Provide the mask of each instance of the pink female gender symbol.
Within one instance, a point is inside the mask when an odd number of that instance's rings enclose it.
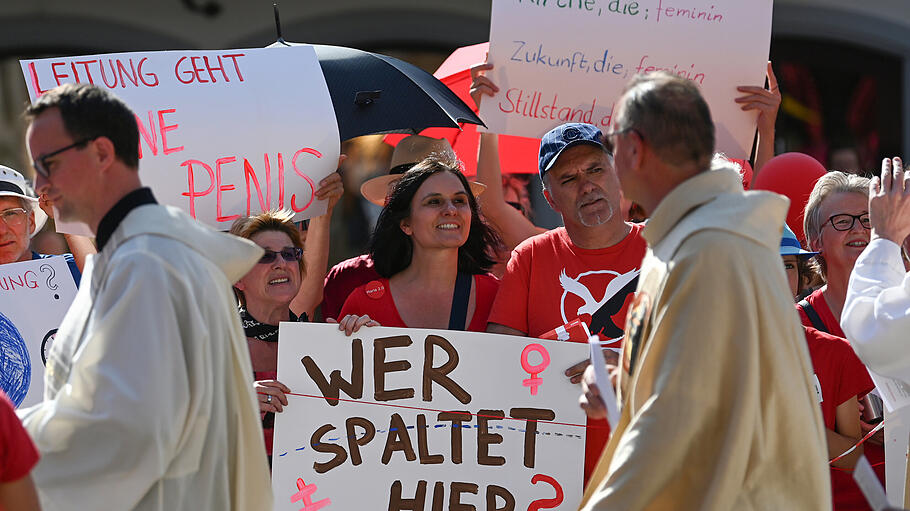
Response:
[[[547,368],[550,362],[550,357],[546,349],[542,345],[534,343],[526,346],[523,350],[521,356],[521,364],[523,369],[530,374],[530,378],[523,380],[523,385],[530,388],[531,395],[536,395],[538,388],[543,382],[542,378],[536,377]],[[536,352],[540,354],[542,358],[542,362],[537,365],[530,365],[528,358],[531,352]]]
[[[311,496],[317,489],[316,484],[306,485],[302,478],[298,478],[296,483],[299,491],[291,497],[291,503],[303,500],[304,507],[299,511],[316,511],[330,504],[330,499],[323,499],[314,503],[311,500]]]

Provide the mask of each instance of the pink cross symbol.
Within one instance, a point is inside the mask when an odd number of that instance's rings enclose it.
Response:
[[[325,507],[331,503],[330,499],[323,499],[314,503],[311,500],[311,496],[317,489],[316,484],[306,485],[302,478],[298,478],[296,483],[299,491],[291,496],[291,503],[303,500],[304,507],[299,511],[316,511]]]

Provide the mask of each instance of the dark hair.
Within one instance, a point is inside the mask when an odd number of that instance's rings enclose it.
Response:
[[[694,161],[700,168],[708,169],[714,152],[715,131],[709,108],[698,88],[692,81],[674,76],[665,72],[653,72],[634,77],[623,91],[621,117],[617,122],[617,131],[635,128],[661,160],[677,166]]]
[[[418,189],[430,176],[442,172],[449,172],[459,179],[467,193],[471,214],[470,230],[467,241],[458,249],[458,271],[471,274],[485,273],[495,262],[495,251],[502,244],[499,236],[481,217],[476,199],[467,180],[455,164],[441,161],[433,157],[429,157],[409,169],[395,185],[385,206],[379,216],[370,241],[370,252],[376,270],[381,276],[388,278],[410,266],[413,254],[413,240],[400,229],[400,222],[411,215],[411,203]]]
[[[138,154],[139,134],[135,115],[126,104],[112,93],[91,84],[75,84],[69,83],[46,92],[33,104],[27,107],[24,115],[29,122],[51,108],[59,109],[66,132],[75,140],[96,138],[104,136],[113,142],[116,157],[130,168],[138,169]]]

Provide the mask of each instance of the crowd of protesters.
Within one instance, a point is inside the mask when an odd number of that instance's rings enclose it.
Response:
[[[320,182],[316,197],[328,201],[328,210],[302,230],[285,210],[238,219],[228,233],[216,232],[159,203],[138,177],[138,132],[130,108],[110,93],[90,85],[64,85],[45,94],[27,109],[27,144],[37,176],[34,188],[15,170],[0,166],[0,265],[44,257],[28,245],[49,216],[88,224],[95,240],[69,235],[67,261],[79,291],[47,360],[44,402],[13,415],[9,400],[0,399],[0,509],[271,509],[270,470],[274,416],[289,406],[289,388],[277,379],[279,322],[333,321],[348,334],[376,325],[477,331],[539,338],[580,318],[599,339],[623,409],[611,433],[589,359],[565,369],[590,420],[585,452],[583,509],[869,509],[850,472],[864,453],[883,480],[884,458],[881,435],[867,436],[876,423],[874,387],[864,361],[881,373],[908,380],[908,358],[902,350],[910,289],[910,176],[899,159],[884,160],[881,175],[871,180],[835,170],[818,179],[804,208],[804,241],[785,222],[789,200],[775,193],[743,190],[773,156],[774,123],[781,96],[769,64],[769,87],[740,87],[742,109],[758,111],[758,145],[753,166],[715,154],[714,126],[706,103],[694,83],[660,72],[636,77],[624,88],[610,132],[582,122],[557,125],[540,140],[538,173],[546,200],[564,226],[547,231],[532,224],[524,184],[500,175],[496,136],[481,135],[476,182],[467,180],[447,142],[415,135],[398,143],[389,174],[363,184],[362,196],[382,207],[366,253],[327,270],[330,217],[343,188],[337,172]],[[500,93],[483,64],[472,68],[474,102]]]

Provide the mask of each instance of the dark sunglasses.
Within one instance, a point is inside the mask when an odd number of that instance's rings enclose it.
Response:
[[[41,156],[32,162],[33,166],[37,172],[45,178],[49,178],[50,173],[47,167],[47,159],[51,158],[71,149],[82,146],[98,138],[98,136],[93,137],[88,137],[80,140],[69,145]]]
[[[286,247],[278,252],[266,249],[264,254],[257,263],[262,264],[269,264],[275,261],[278,255],[280,254],[283,260],[287,262],[295,262],[301,260],[303,253],[303,249],[296,247]]]

